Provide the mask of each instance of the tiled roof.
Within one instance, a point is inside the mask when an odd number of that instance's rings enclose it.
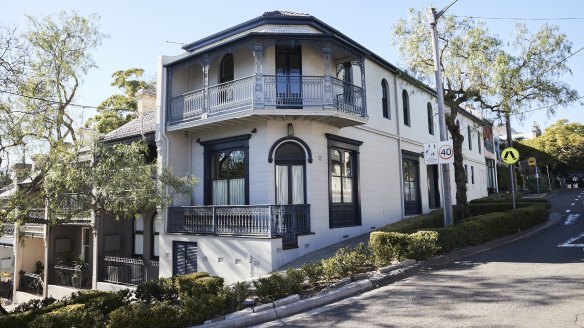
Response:
[[[273,11],[269,12],[264,12],[263,17],[285,16],[297,16],[306,17],[310,16],[309,14],[292,12],[290,11]]]
[[[109,141],[122,139],[141,135],[142,133],[145,134],[152,133],[155,131],[156,117],[156,112],[152,111],[145,114],[142,118],[138,118],[133,120],[118,128],[105,135],[103,141]]]

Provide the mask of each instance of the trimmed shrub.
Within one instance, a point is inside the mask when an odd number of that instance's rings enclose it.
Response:
[[[408,252],[408,235],[404,233],[394,232],[374,231],[370,235],[369,247],[373,258],[373,262],[376,267],[382,267],[388,265],[395,260],[401,260],[405,258]]]
[[[309,284],[314,285],[316,284],[323,279],[324,275],[324,269],[321,262],[317,262],[319,263],[309,263],[305,264],[300,268],[304,273],[304,274],[307,279]]]
[[[121,307],[113,311],[110,315],[110,321],[107,327],[114,328],[136,328],[157,327],[164,328],[183,327],[187,323],[183,321],[179,310],[174,306],[164,303],[157,303],[151,306],[141,303],[135,303]]]
[[[185,275],[181,275],[175,277],[177,289],[181,298],[188,296],[195,296],[207,294],[216,295],[220,293],[223,289],[224,279],[220,277],[214,276],[204,275],[189,274]]]
[[[99,326],[103,326],[104,315],[95,309],[88,310],[83,304],[73,304],[59,308],[53,311],[36,316],[29,324],[30,327],[49,328],[75,327],[80,328],[89,328]]]
[[[165,301],[175,303],[178,301],[178,291],[175,285],[174,278],[160,278],[153,281],[145,282],[139,285],[135,291],[134,296],[136,297],[137,301],[149,304],[153,303],[155,301]]]
[[[438,241],[438,233],[434,231],[418,231],[418,232],[408,235],[407,256],[408,258],[412,258],[418,260],[422,260],[431,258],[439,252],[440,248]]]
[[[443,251],[448,251],[457,248],[476,245],[507,235],[512,234],[531,227],[547,220],[549,203],[535,202],[527,206],[504,212],[498,212],[481,215],[468,218],[451,227],[436,229],[439,235],[439,242]]]
[[[286,297],[290,295],[297,294],[302,292],[302,284],[304,280],[304,275],[301,270],[289,268],[285,274],[276,272],[267,277],[260,278],[252,283],[255,288],[255,294],[261,303],[268,303]]]
[[[353,274],[366,272],[373,268],[373,265],[370,258],[370,250],[362,243],[354,248],[347,247],[338,249],[335,255],[331,258],[322,260],[321,264],[323,268],[324,275],[328,280],[332,280],[348,276]]]
[[[37,310],[48,306],[56,302],[56,299],[52,297],[46,297],[42,299],[32,299],[26,302],[22,303],[15,307],[12,313],[21,313],[32,310]]]
[[[181,310],[181,321],[189,324],[189,325],[202,323],[205,321],[213,318],[224,313],[226,301],[225,295],[220,295],[205,294],[189,297],[181,298],[180,302]]]
[[[438,228],[443,227],[444,223],[443,213],[442,210],[435,210],[430,213],[407,218],[388,225],[381,228],[380,231],[391,232],[412,233],[422,229],[434,228]]]
[[[245,308],[244,301],[249,297],[250,293],[248,284],[245,282],[237,282],[232,286],[228,287],[224,287],[223,291],[223,295],[225,295],[226,300],[225,309],[225,313],[229,313],[241,310]]]

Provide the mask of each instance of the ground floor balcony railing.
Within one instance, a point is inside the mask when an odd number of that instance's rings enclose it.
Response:
[[[299,204],[297,205],[243,205],[221,206],[199,206],[169,207],[168,232],[173,233],[186,233],[216,235],[245,236],[261,237],[266,238],[283,237],[289,234],[301,234],[310,232],[310,204]]]
[[[367,117],[364,99],[365,95],[362,88],[329,76],[275,75],[251,76],[202,89],[196,90],[171,98],[168,105],[167,122],[171,124],[200,119],[254,108],[321,109],[333,109],[344,113],[362,117]]]
[[[44,281],[43,283],[42,273],[35,273],[20,271],[20,281],[18,290],[32,294],[38,295],[42,295],[43,291]]]
[[[91,282],[89,274],[86,272],[86,268],[76,265],[72,266],[62,265],[54,265],[50,271],[51,279],[49,280],[51,284],[60,286],[76,288],[76,289],[89,288],[91,287]]]
[[[159,262],[155,260],[145,260],[141,258],[131,258],[111,256],[106,256],[100,261],[101,275],[101,281],[118,284],[136,285],[136,286],[148,281],[152,281],[158,279],[159,275]]]

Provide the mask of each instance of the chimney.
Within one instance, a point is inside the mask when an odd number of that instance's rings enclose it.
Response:
[[[541,131],[538,124],[534,121],[532,129],[532,138],[536,138],[540,136],[541,136]]]
[[[32,168],[32,164],[19,163],[15,163],[11,168],[12,175],[12,179],[15,188],[19,182],[23,181],[26,176],[30,172]]]
[[[141,89],[136,92],[137,108],[137,112],[139,116],[142,116],[149,112],[156,111],[156,93],[147,89]]]

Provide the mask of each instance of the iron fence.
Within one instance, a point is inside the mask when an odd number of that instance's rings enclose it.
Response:
[[[172,233],[184,233],[265,237],[282,237],[286,235],[310,232],[310,204],[298,204],[296,205],[243,205],[221,206],[197,206],[169,207],[168,231]]]
[[[136,285],[136,286],[148,281],[152,281],[158,279],[159,275],[159,262],[155,260],[145,260],[141,258],[132,258],[109,256],[103,258],[100,264],[102,271],[102,281],[118,284]]]
[[[168,123],[172,124],[250,109],[258,102],[263,106],[280,108],[281,107],[303,109],[332,108],[345,113],[363,117],[367,115],[363,102],[365,94],[362,88],[329,76],[275,75],[264,75],[259,78],[255,76],[251,76],[189,92],[171,98],[168,105],[167,118]],[[259,91],[260,97],[256,99]]]

